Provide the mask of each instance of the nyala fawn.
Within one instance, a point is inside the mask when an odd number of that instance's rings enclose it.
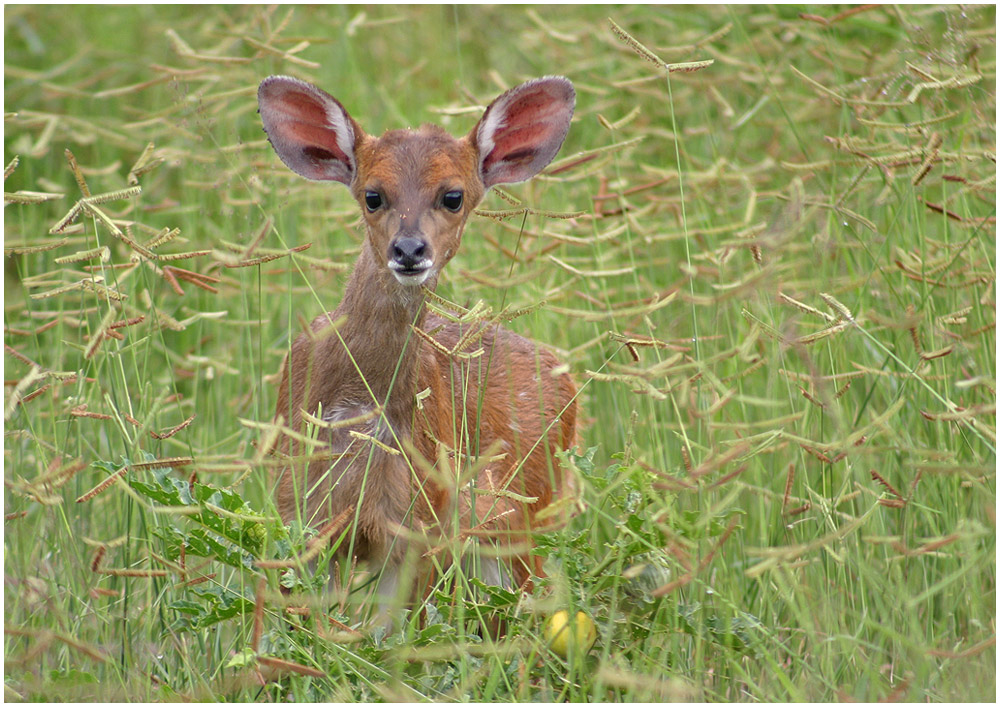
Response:
[[[282,375],[275,417],[292,430],[278,446],[289,461],[275,478],[276,504],[283,519],[318,528],[335,521],[348,532],[339,545],[340,554],[366,561],[379,576],[379,603],[421,590],[417,578],[433,581],[433,568],[444,569],[454,554],[433,551],[445,538],[461,543],[461,563],[488,584],[527,587],[532,576],[543,576],[540,558],[531,555],[531,534],[569,515],[575,483],[555,454],[576,443],[575,385],[554,356],[531,341],[493,323],[452,321],[427,311],[424,300],[459,247],[467,219],[492,185],[527,181],[551,162],[566,137],[575,105],[575,90],[566,78],[548,77],[526,82],[494,99],[470,133],[457,139],[435,125],[369,136],[336,99],[309,83],[277,75],[262,81],[258,94],[260,116],[272,147],[287,167],[305,178],[346,184],[359,206],[367,234],[338,308],[317,318],[293,344]],[[311,429],[325,445],[316,448],[298,437]],[[474,549],[486,542],[495,546],[493,553]]]

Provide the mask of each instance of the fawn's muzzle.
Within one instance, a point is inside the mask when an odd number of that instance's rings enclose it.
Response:
[[[387,264],[399,282],[405,285],[421,285],[431,273],[433,262],[430,256],[431,247],[422,236],[404,235],[394,239],[390,244],[387,256]]]

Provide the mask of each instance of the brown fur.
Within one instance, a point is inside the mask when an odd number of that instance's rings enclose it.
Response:
[[[441,269],[458,249],[466,220],[489,186],[481,178],[476,132],[457,140],[436,126],[388,132],[380,138],[369,137],[350,117],[357,171],[348,182],[365,218],[367,237],[338,309],[313,320],[310,331],[297,337],[286,360],[275,415],[297,433],[305,431],[303,411],[328,421],[318,434],[325,447],[312,448],[287,435],[278,447],[291,461],[275,477],[277,507],[285,523],[297,519],[316,528],[355,505],[351,538],[340,549],[361,559],[399,565],[414,537],[427,536],[430,544],[443,537],[479,536],[507,549],[511,575],[520,586],[541,573],[541,563],[530,556],[532,532],[554,522],[537,518],[538,511],[573,494],[574,484],[555,456],[576,442],[576,390],[568,373],[552,374],[559,364],[555,357],[530,341],[499,326],[482,323],[457,324],[427,313],[421,286],[401,285],[386,264],[392,241],[401,235],[416,234],[425,239],[436,269],[423,286],[433,291]],[[300,158],[283,144],[297,147],[302,135],[326,131],[327,114],[311,105],[307,95],[289,92],[269,134],[286,163]],[[461,188],[465,200],[458,214],[439,207],[442,193]],[[371,213],[365,207],[365,192],[376,189],[388,205]],[[338,144],[308,154],[329,154],[346,163]],[[296,170],[312,177],[312,162],[294,162]],[[453,349],[470,330],[475,334],[461,352]],[[414,331],[417,327],[439,344],[433,347]],[[474,479],[459,478],[469,468],[479,468]],[[332,178],[348,183],[342,165]],[[305,460],[324,451],[334,458]],[[475,462],[484,454],[494,455],[486,464]]]

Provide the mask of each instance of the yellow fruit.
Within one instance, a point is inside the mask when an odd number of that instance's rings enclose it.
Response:
[[[557,612],[547,620],[544,629],[544,636],[551,650],[565,659],[572,649],[576,654],[585,654],[593,647],[597,636],[596,627],[592,619],[585,613],[581,611],[577,612],[574,622],[570,623],[568,611],[562,610]]]

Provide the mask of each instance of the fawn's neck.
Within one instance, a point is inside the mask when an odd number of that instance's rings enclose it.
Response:
[[[425,315],[423,288],[401,284],[387,268],[378,266],[367,239],[345,290],[343,301],[336,311],[337,316],[346,315],[347,319],[338,331],[375,399],[385,405],[390,417],[407,420],[413,408],[421,341],[411,328],[422,325]],[[436,285],[437,277],[433,276],[423,285],[432,290]],[[355,364],[348,363],[353,371]]]

